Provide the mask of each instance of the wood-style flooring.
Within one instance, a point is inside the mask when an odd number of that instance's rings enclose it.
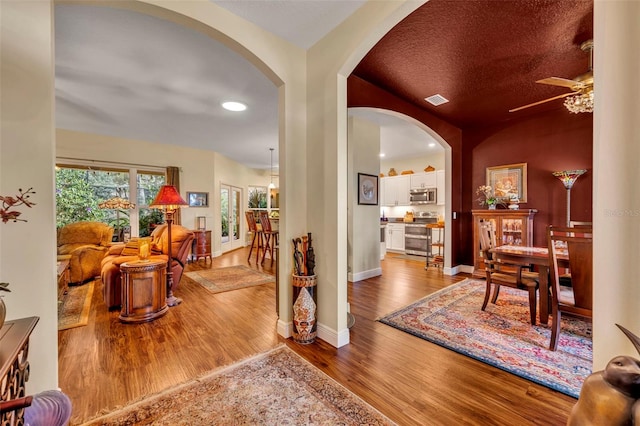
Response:
[[[128,402],[186,381],[218,367],[230,364],[269,349],[283,342],[316,366],[400,425],[564,425],[575,399],[461,355],[375,321],[378,317],[465,278],[466,275],[446,276],[437,268],[424,269],[424,263],[388,255],[382,263],[383,275],[348,285],[348,297],[355,322],[350,334],[350,344],[337,349],[319,340],[309,345],[299,345],[276,334],[275,283],[222,293],[214,294],[184,277],[175,293],[185,301],[154,322],[134,325],[120,323],[117,311],[108,311],[103,301],[101,283],[95,288],[89,325],[59,332],[59,385],[73,402],[72,425],[79,424],[101,412],[109,411]],[[240,249],[208,261],[203,260],[187,265],[187,270],[247,264],[248,249]],[[263,267],[250,263],[251,267],[273,274],[276,268],[267,257]]]

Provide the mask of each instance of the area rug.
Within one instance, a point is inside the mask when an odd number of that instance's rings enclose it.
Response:
[[[58,329],[59,331],[87,325],[91,304],[95,281],[91,281],[83,285],[77,286],[70,286],[68,292],[63,297],[62,301],[58,301]]]
[[[280,346],[268,352],[218,370],[200,378],[172,388],[85,423],[85,425],[290,425],[393,425],[393,422],[287,347]]]
[[[592,350],[591,327],[587,322],[571,318],[562,318],[561,330],[557,352],[548,350],[551,331],[549,326],[530,324],[527,293],[516,289],[502,287],[496,304],[489,303],[485,312],[481,311],[485,289],[485,281],[466,279],[398,310],[379,319],[383,323],[537,383],[577,398],[584,379],[592,372]]]
[[[228,291],[275,282],[275,277],[250,268],[244,265],[235,266],[188,272],[185,275],[199,284],[203,286],[213,293],[216,293]]]

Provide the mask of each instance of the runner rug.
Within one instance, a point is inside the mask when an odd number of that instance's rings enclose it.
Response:
[[[391,421],[364,401],[285,346],[280,346],[268,352],[215,371],[203,377],[172,388],[85,423],[85,425],[283,425],[394,425]]]
[[[592,344],[590,323],[572,318],[562,318],[558,348],[555,352],[548,349],[551,331],[549,326],[530,324],[527,293],[516,289],[502,287],[496,304],[489,303],[485,311],[481,310],[486,285],[484,281],[467,279],[380,318],[380,322],[522,377],[573,397],[578,398],[583,381],[592,371]]]
[[[77,286],[70,286],[68,292],[63,297],[62,301],[58,302],[58,331],[87,325],[88,321],[95,281],[91,281],[83,285]]]
[[[185,273],[186,276],[203,286],[213,293],[216,293],[228,291],[275,282],[275,277],[250,268],[244,265],[216,268]]]

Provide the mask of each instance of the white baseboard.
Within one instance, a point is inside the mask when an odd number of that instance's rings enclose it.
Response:
[[[354,273],[349,272],[347,278],[349,282],[355,282],[374,277],[382,275],[382,269],[379,267],[370,270]]]
[[[337,348],[349,344],[349,330],[348,328],[339,333],[337,333],[332,329],[321,324],[318,324],[317,329],[317,338],[322,340]],[[278,334],[285,338],[293,337],[292,328],[292,323],[288,321],[288,323],[278,320],[277,325],[277,330]]]
[[[457,273],[468,273],[472,274],[474,271],[474,269],[473,265],[459,265],[455,267],[459,270],[458,271]]]

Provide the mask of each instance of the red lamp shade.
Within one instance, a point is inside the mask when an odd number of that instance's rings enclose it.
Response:
[[[157,195],[154,200],[149,207],[152,208],[167,210],[174,210],[178,208],[183,206],[187,206],[188,204],[180,195],[175,186],[171,185],[163,185],[160,189]]]

